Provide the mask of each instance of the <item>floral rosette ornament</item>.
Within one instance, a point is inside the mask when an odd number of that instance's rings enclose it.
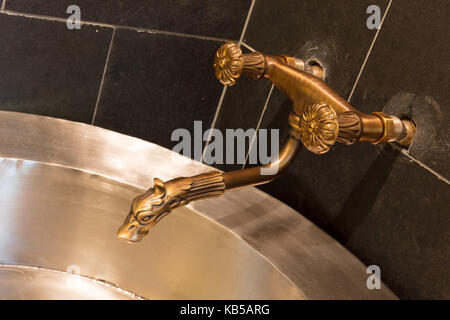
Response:
[[[236,44],[232,43],[227,43],[222,45],[216,53],[214,63],[215,74],[218,80],[224,85],[230,86],[234,85],[239,77],[241,76],[243,68],[243,55],[241,50]]]
[[[302,142],[308,150],[316,154],[324,154],[334,145],[337,139],[339,131],[339,127],[335,110],[325,103],[316,103],[306,109],[300,118],[299,124],[300,138]]]

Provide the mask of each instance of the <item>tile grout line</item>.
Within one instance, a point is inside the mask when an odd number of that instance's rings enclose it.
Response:
[[[201,162],[203,162],[206,151],[212,136],[212,132],[215,127],[218,117],[220,113],[221,108],[228,86],[223,86],[223,87],[219,100],[213,119],[211,124],[209,133],[206,141],[205,146],[203,150]]]
[[[244,169],[247,163],[248,158],[255,140],[258,132],[264,115],[267,107],[274,88],[274,84],[272,84],[268,95],[266,99],[265,104],[262,111],[258,121],[254,136],[251,142],[243,165],[242,164],[242,169]]]
[[[241,45],[243,46],[252,52],[256,52],[258,50],[256,50],[244,42],[243,41]]]
[[[239,46],[243,43],[243,39],[245,35],[250,19],[254,6],[256,0],[252,0],[247,16],[244,24],[243,29],[240,36],[238,44]]]
[[[379,34],[383,26],[386,17],[391,6],[393,0],[389,0],[389,2],[386,9],[381,21],[380,26],[375,35],[370,46],[362,65],[359,72],[352,89],[346,102],[350,102],[353,95],[356,89],[358,83],[367,63],[369,57],[372,51]]]
[[[385,19],[392,4],[393,0],[389,0],[389,2],[380,24],[380,27],[377,31],[372,42],[358,75],[350,94],[347,101],[349,103],[354,93],[360,78],[369,58],[382,27],[384,23]],[[450,181],[446,178],[433,169],[428,166],[410,155],[408,151],[402,148],[398,147],[402,151],[400,152],[409,158],[409,159],[428,171],[439,179],[446,183],[450,185]]]
[[[398,146],[394,146],[398,149],[401,149],[401,153],[408,157],[411,160],[428,171],[432,174],[436,176],[437,178],[450,185],[450,181],[446,178],[437,172],[433,169],[428,166],[415,158],[409,154],[409,152],[403,148],[402,148]]]
[[[100,85],[97,98],[93,115],[91,123],[91,125],[94,125],[95,120],[97,113],[100,100],[103,89],[104,82],[109,63],[109,61],[115,37],[116,30],[114,27],[110,42],[108,52],[106,59],[104,68]]]
[[[208,40],[222,42],[228,42],[233,40],[223,38],[182,33],[155,29],[151,29],[135,27],[120,25],[109,24],[90,21],[83,21],[82,19],[81,24],[84,25],[96,26],[100,27],[116,29],[129,30],[139,32],[145,32],[151,34],[159,34],[175,36],[189,38],[204,40]],[[1,12],[8,15],[12,16],[16,16],[34,19],[47,21],[51,21],[65,23],[67,22],[67,19],[63,18],[41,15],[36,14],[24,13],[8,10],[2,10]]]
[[[257,51],[255,50],[244,42],[244,38],[253,10],[256,0],[252,0],[246,20],[238,44],[239,46],[243,46],[249,50],[253,52]],[[255,131],[255,133],[249,146],[249,150],[248,151],[244,162],[242,166],[242,169],[244,169],[250,153],[250,151],[256,138],[257,133],[266,107],[271,94],[273,89],[273,84],[272,86],[267,99],[266,98],[266,103],[263,109],[263,111],[258,121],[257,127]]]
[[[224,86],[214,115],[210,128],[211,129],[207,138],[204,149],[203,150],[201,162],[203,162],[205,154],[211,138],[212,136],[212,132],[215,127],[218,117],[220,113],[225,94],[227,90],[227,86]],[[253,9],[256,0],[252,0],[242,31],[239,39],[238,43],[239,47],[242,44],[245,34]]]

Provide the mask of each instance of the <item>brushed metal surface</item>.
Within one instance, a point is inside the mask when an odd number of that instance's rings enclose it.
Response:
[[[109,300],[125,300],[140,299],[140,297],[109,284],[69,273],[33,267],[23,266],[18,266],[0,265],[0,298],[6,300],[38,300],[42,299],[49,300],[90,300],[94,299]]]
[[[2,159],[0,163],[0,260],[2,264],[32,266],[61,271],[76,269],[84,276],[109,282],[120,288],[149,299],[260,299],[285,299],[302,297],[295,286],[265,259],[233,233],[208,219],[185,209],[170,217],[154,230],[149,240],[137,245],[130,245],[118,239],[115,232],[130,204],[130,199],[143,190],[99,176],[72,169],[22,160]],[[22,284],[19,277],[15,279],[19,288]],[[43,287],[42,296],[48,295]],[[65,287],[57,287],[60,292]],[[51,283],[46,276],[46,283]],[[6,285],[0,282],[0,287]]]
[[[82,275],[106,281],[118,287],[147,298],[195,298],[340,299],[396,299],[395,295],[383,284],[381,290],[368,290],[366,267],[342,246],[294,210],[255,188],[247,188],[228,192],[222,197],[198,201],[177,210],[158,224],[144,241],[136,245],[127,244],[116,238],[115,231],[128,211],[132,198],[151,185],[154,177],[166,179],[197,174],[211,170],[208,166],[186,158],[154,144],[103,129],[79,123],[39,116],[0,111],[0,200],[0,263],[5,264],[32,266],[64,271],[71,265],[79,265]]]

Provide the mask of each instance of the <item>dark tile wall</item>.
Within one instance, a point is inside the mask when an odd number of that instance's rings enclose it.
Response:
[[[418,128],[415,141],[410,150],[410,154],[446,177],[450,177],[450,162],[448,156],[450,152],[450,131],[448,127],[450,120],[449,110],[450,102],[450,86],[449,82],[450,70],[450,25],[448,17],[450,13],[449,2],[444,0],[421,1],[395,0],[393,4],[378,39],[379,45],[375,45],[351,102],[366,112],[372,112],[380,108],[386,111],[408,116],[414,119]]]
[[[7,0],[5,9],[21,12],[67,18],[66,10],[69,6],[75,4],[80,7],[83,20],[140,28],[153,29],[175,32],[217,37],[228,39],[239,39],[252,0],[230,0],[226,1],[216,0],[201,1],[171,0],[158,1],[138,0],[44,0]]]
[[[344,96],[348,96],[376,31],[366,28],[366,10],[369,5],[378,5],[383,12],[389,0],[333,1],[328,0],[302,1],[280,0],[276,2],[268,0],[262,0],[256,2],[252,17],[245,36],[245,41],[256,50],[274,54],[282,53],[300,58],[306,61],[314,59],[320,62],[326,69],[327,82],[335,91]]]
[[[448,122],[447,107],[450,93],[444,79],[448,79],[450,60],[448,39],[450,35],[449,8],[441,1],[414,1],[394,0],[350,102],[364,112],[383,111],[412,118],[418,126],[417,138],[408,153],[395,146],[374,146],[363,143],[350,146],[337,145],[326,155],[315,155],[302,149],[295,161],[281,177],[261,188],[299,211],[336,238],[368,265],[375,264],[380,266],[383,280],[402,298],[450,298],[450,277],[447,271],[450,266],[450,214],[448,177],[449,131],[444,124]],[[369,3],[311,1],[276,3],[257,1],[246,36],[246,42],[256,49],[268,52],[282,51],[308,60],[310,51],[318,50],[322,53],[318,60],[326,67],[328,84],[344,97],[349,96],[374,35],[365,26],[365,9]],[[282,137],[286,135],[286,120],[292,104],[278,90],[274,90],[262,119],[260,128],[280,128]],[[327,19],[335,28],[316,22],[323,21],[325,12],[335,19]],[[308,18],[298,19],[302,10],[309,10]],[[327,48],[333,48],[334,54],[328,54]],[[380,7],[385,8],[386,2],[381,2]],[[326,3],[328,8],[319,8]]]
[[[228,39],[235,41],[240,39],[251,6],[252,0],[217,1],[213,0],[205,2],[192,0],[140,1],[81,0],[75,1],[53,0],[7,0],[0,14],[0,109],[33,113],[89,123],[148,140],[171,149],[177,142],[171,142],[171,134],[177,127],[193,131],[194,121],[201,121],[204,131],[211,126],[223,87],[213,76],[213,56],[218,47]],[[68,17],[67,8],[75,4],[81,8],[82,30],[68,30],[64,19]]]
[[[259,121],[258,115],[260,115],[262,111],[271,88],[269,81],[255,81],[244,78],[239,80],[239,84],[228,88],[219,112],[219,116],[215,125],[215,128],[220,130],[225,138],[226,133],[226,129],[241,129],[245,130],[252,129],[256,129]],[[241,169],[243,164],[239,163],[235,154],[235,164],[228,164],[216,165],[217,168],[226,171]],[[252,139],[246,139],[246,152],[248,152]],[[226,150],[224,150],[224,159],[227,155]]]
[[[211,124],[221,91],[220,83],[215,79],[211,65],[211,58],[221,43],[216,41],[196,39],[159,34],[138,33],[134,31],[124,30],[117,30],[111,53],[100,102],[94,124],[110,129],[152,141],[156,141],[161,145],[170,149],[178,142],[171,142],[171,133],[178,128],[185,128],[191,131],[193,137],[193,120],[201,121],[206,127]]]
[[[82,30],[75,32],[68,30],[65,24],[57,22],[28,19],[0,14],[0,109],[31,113],[90,123],[94,110],[110,41],[112,34],[112,29],[90,26],[85,26]]]
[[[90,123],[144,139],[169,148],[174,146],[169,137],[175,128],[185,128],[192,132],[194,120],[201,120],[205,131],[211,125],[225,133],[225,129],[280,129],[282,139],[286,134],[286,120],[292,104],[268,81],[240,79],[236,86],[227,88],[222,100],[223,87],[213,78],[212,61],[215,50],[227,39],[238,41],[243,34],[243,51],[258,50],[271,54],[282,53],[320,62],[325,69],[327,83],[356,107],[365,112],[383,111],[412,118],[418,126],[416,139],[408,152],[396,146],[378,146],[362,143],[351,146],[336,145],[328,154],[318,156],[302,149],[295,161],[280,178],[261,188],[300,212],[336,238],[365,263],[380,265],[383,281],[402,298],[450,298],[450,268],[449,141],[448,119],[450,60],[448,39],[450,35],[449,8],[445,0],[386,0],[338,1],[326,0],[280,1],[260,0],[210,1],[182,0],[159,1],[59,0],[6,0],[5,10],[0,11],[0,109],[40,114]],[[367,6],[378,4],[383,13],[389,8],[380,33],[366,28]],[[79,4],[84,23],[81,30],[68,30],[64,22],[67,6]],[[217,164],[217,168],[225,170],[241,169],[242,165]],[[250,18],[246,31],[244,25],[249,13]]]

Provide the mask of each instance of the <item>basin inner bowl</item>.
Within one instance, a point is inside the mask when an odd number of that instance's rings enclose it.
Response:
[[[297,287],[264,257],[237,235],[215,222],[187,208],[179,208],[155,226],[147,238],[137,244],[130,244],[116,238],[116,231],[128,212],[131,201],[142,189],[101,176],[70,168],[16,159],[0,159],[0,285],[0,299],[48,298],[55,299],[127,299],[141,297],[149,299],[299,299],[303,298]],[[75,269],[79,271],[80,276],[68,274]]]
[[[39,268],[22,266],[8,265],[0,265],[0,299],[9,299],[38,300],[42,299],[49,300],[90,300],[94,299],[109,300],[125,300],[142,299],[133,294],[108,283],[69,273]]]

